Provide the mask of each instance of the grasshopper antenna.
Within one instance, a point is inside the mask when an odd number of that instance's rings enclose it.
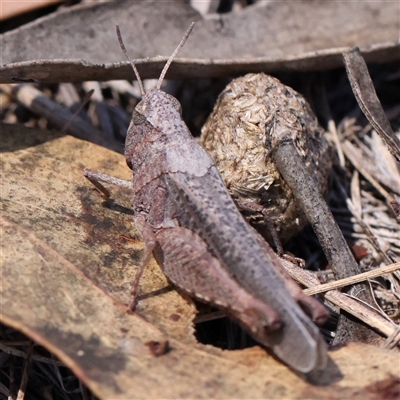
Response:
[[[162,82],[170,65],[177,54],[181,49],[184,45],[188,38],[194,26],[195,22],[192,22],[182,39],[181,41],[173,53],[168,60],[162,71],[157,84],[158,91],[161,87]]]
[[[118,23],[116,26],[116,30],[118,38],[119,43],[121,48],[124,53],[125,56],[130,63],[133,69],[138,82],[140,88],[141,96],[144,97],[145,95],[144,86],[137,69],[135,65],[130,58],[128,54],[122,39],[121,33]]]

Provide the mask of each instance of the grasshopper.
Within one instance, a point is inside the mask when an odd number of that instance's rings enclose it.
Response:
[[[211,303],[223,309],[229,316],[238,321],[253,338],[269,349],[287,365],[300,372],[307,373],[325,366],[327,359],[326,347],[318,329],[303,310],[318,324],[325,322],[328,314],[324,306],[314,299],[303,294],[300,288],[285,272],[278,258],[266,242],[244,219],[238,210],[210,156],[194,139],[181,117],[181,106],[178,100],[160,89],[162,82],[170,64],[189,36],[193,23],[163,69],[156,88],[145,93],[139,73],[127,53],[117,25],[117,32],[121,47],[132,66],[141,89],[142,99],[135,108],[127,134],[125,146],[125,158],[133,173],[131,183],[135,224],[146,245],[146,251],[133,284],[133,292],[129,307],[133,310],[139,278],[152,253],[170,281],[186,292],[202,301]],[[85,176],[104,193],[108,193],[98,181],[107,181],[104,175],[85,169]],[[115,179],[108,182],[119,183]]]

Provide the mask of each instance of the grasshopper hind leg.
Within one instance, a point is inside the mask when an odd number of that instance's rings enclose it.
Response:
[[[181,227],[161,229],[156,235],[157,244],[155,250],[155,255],[166,275],[171,281],[185,291],[201,300],[215,305],[225,310],[230,316],[239,321],[250,334],[256,339],[264,336],[271,332],[278,331],[282,328],[282,322],[278,314],[267,304],[255,298],[246,291],[229,275],[216,258],[210,254],[204,241],[196,233]]]

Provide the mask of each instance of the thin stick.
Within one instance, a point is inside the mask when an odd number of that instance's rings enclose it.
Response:
[[[32,363],[32,357],[34,344],[35,343],[31,342],[28,349],[27,353],[21,381],[16,400],[23,400],[25,396],[26,390],[27,385]]]
[[[143,84],[138,71],[135,65],[128,55],[126,48],[123,42],[120,30],[118,23],[116,26],[116,30],[118,38],[119,43],[121,48],[124,53],[125,56],[130,63],[133,69],[138,82],[140,88],[141,96],[143,97],[145,96],[145,92]]]
[[[0,341],[0,350],[5,353],[13,355],[19,357],[25,358],[27,357],[27,353],[14,347],[11,346],[16,345],[21,345],[17,343],[13,344],[14,343],[7,343],[7,345],[4,341]],[[38,361],[42,363],[51,364],[60,366],[65,367],[65,364],[62,363],[56,360],[51,359],[37,354],[33,354],[31,358],[35,361]]]
[[[331,266],[336,279],[341,279],[356,275],[360,273],[359,267],[354,258],[327,204],[319,190],[318,187],[299,153],[291,140],[282,139],[273,150],[271,156],[277,165],[280,172],[288,186],[292,189],[293,194],[300,205],[318,238],[325,254]]]
[[[394,331],[381,346],[382,348],[391,349],[395,347],[399,343],[400,339],[400,327],[399,325],[395,331],[394,329]]]
[[[20,84],[16,85],[2,85],[2,90],[10,95],[20,103],[33,112],[47,119],[50,123],[61,130],[69,122],[68,134],[76,137],[108,148],[121,153],[124,147],[114,139],[106,138],[104,133],[96,128],[90,123],[83,119],[79,115],[73,118],[73,113],[67,108],[62,106],[45,95],[45,94],[29,84]]]
[[[361,272],[331,212],[302,158],[298,152],[291,138],[283,137],[273,149],[271,155],[286,183],[291,189],[296,199],[311,225],[318,238],[322,248],[330,264],[336,279],[342,279],[356,275]],[[367,328],[349,319],[344,315],[340,315],[337,333],[334,340],[334,344],[346,343],[350,340],[355,340],[358,335],[365,335],[365,339],[375,335],[373,331],[367,330]],[[373,297],[364,283],[358,283],[355,288],[360,291],[360,298],[372,304]]]
[[[162,81],[163,81],[167,71],[174,58],[181,49],[187,40],[193,28],[195,23],[193,22],[192,22],[181,41],[177,47],[168,60],[162,71],[157,84],[157,89],[161,88]]]
[[[77,110],[74,113],[71,118],[64,126],[61,130],[62,131],[59,132],[63,134],[67,132],[73,121],[79,114],[85,106],[89,101],[91,97],[94,92],[94,89],[92,89],[88,92],[87,92],[81,104]]]
[[[368,307],[356,300],[337,290],[331,290],[325,293],[324,298],[362,321],[369,326],[380,332],[387,337],[391,336],[397,329],[397,325],[386,319],[379,313]],[[280,258],[282,264],[291,277],[305,286],[310,287],[316,286],[320,284],[316,276],[309,271],[304,270],[284,259]]]
[[[400,263],[394,263],[381,268],[374,269],[374,270],[363,273],[350,277],[315,286],[304,290],[303,292],[308,295],[312,295],[325,292],[331,290],[336,289],[353,284],[358,283],[363,281],[381,276],[385,274],[391,273],[400,269]]]
[[[343,57],[345,64],[346,70],[352,89],[360,108],[371,124],[381,137],[386,144],[390,152],[400,161],[400,141],[394,133],[378,98],[367,68],[366,64],[358,48],[352,48],[343,52]]]

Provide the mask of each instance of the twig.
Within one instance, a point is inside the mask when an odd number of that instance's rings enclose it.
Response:
[[[67,133],[74,119],[78,116],[85,106],[89,101],[94,91],[93,89],[86,93],[86,94],[83,100],[78,108],[73,114],[70,120],[65,124],[61,130],[61,133]]]
[[[0,342],[0,350],[8,354],[14,355],[14,356],[26,358],[26,354],[24,351],[14,348],[9,345],[7,345],[2,342]],[[40,355],[34,354],[32,356],[33,360],[38,361],[43,363],[59,365],[60,366],[65,366],[65,364],[61,363],[62,362],[56,360],[50,359],[46,357]]]
[[[391,349],[397,346],[400,340],[400,326],[397,326],[397,330],[396,328],[394,331],[381,346],[383,348]]]
[[[288,140],[282,140],[275,148],[271,155],[278,167],[279,171],[282,175],[285,181],[292,190],[296,198],[313,228],[320,242],[328,261],[331,265],[333,272],[337,280],[352,276],[360,273],[359,267],[354,258],[327,204],[320,193],[317,185],[314,181],[292,141]]]
[[[325,292],[331,290],[336,289],[353,284],[358,283],[363,281],[381,276],[385,274],[391,273],[400,269],[400,263],[395,263],[381,268],[374,269],[374,270],[363,273],[350,277],[312,287],[304,290],[304,293],[308,295],[312,295]]]
[[[343,58],[345,62],[346,71],[354,94],[361,109],[371,124],[385,142],[390,152],[400,161],[400,141],[394,133],[377,96],[365,62],[358,48],[352,48],[343,52]]]
[[[6,93],[13,96],[19,102],[33,112],[47,119],[52,124],[60,129],[72,119],[73,119],[68,129],[68,133],[75,137],[95,143],[121,153],[123,146],[115,140],[106,139],[102,132],[98,130],[89,123],[78,116],[74,117],[72,112],[68,109],[60,105],[48,97],[42,92],[28,84],[18,84],[16,85],[2,85],[1,89]]]
[[[336,279],[342,279],[359,274],[361,271],[350,249],[327,204],[319,191],[318,187],[298,152],[292,140],[283,137],[274,148],[271,155],[285,181],[292,191],[296,199],[311,225],[318,238]],[[362,336],[364,340],[374,340],[375,333],[364,326],[349,319],[345,314],[340,314],[339,321],[334,343],[341,344],[359,340]],[[365,282],[352,287],[360,292],[360,298],[371,304],[373,303],[373,296]]]
[[[396,331],[397,327],[394,323],[389,321],[377,312],[356,300],[337,290],[331,290],[325,293],[324,298],[357,318],[372,328],[376,330],[385,336],[388,337]],[[307,287],[314,287],[320,285],[319,279],[310,272],[302,269],[284,259],[280,258],[282,264],[291,277],[302,284]]]
[[[25,395],[26,389],[27,384],[31,368],[32,362],[32,358],[34,343],[35,342],[31,341],[27,353],[23,372],[19,390],[18,389],[17,400],[23,400]]]

